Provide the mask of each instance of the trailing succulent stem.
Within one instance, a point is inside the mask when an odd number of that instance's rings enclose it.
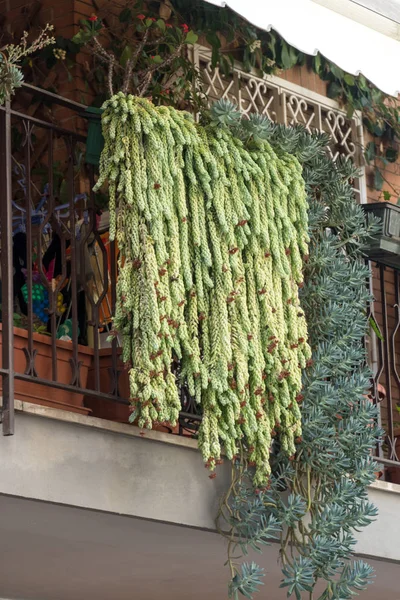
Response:
[[[260,486],[267,486],[270,470],[269,458],[273,438],[277,436],[283,454],[293,458],[301,432],[299,397],[302,385],[301,374],[311,356],[304,313],[299,304],[299,286],[303,285],[302,258],[308,254],[308,209],[300,165],[295,157],[285,152],[275,152],[268,141],[259,139],[247,146],[226,128],[197,125],[190,115],[170,107],[156,107],[147,100],[120,93],[104,104],[103,127],[105,146],[101,160],[98,188],[108,179],[110,196],[110,233],[117,238],[121,256],[115,326],[122,335],[124,360],[130,363],[130,386],[133,410],[132,417],[140,426],[149,428],[158,423],[176,424],[180,408],[178,385],[185,384],[202,409],[203,416],[199,434],[199,445],[206,463],[212,471],[221,460],[222,444],[227,458],[232,459],[241,449],[255,468],[254,483]],[[175,377],[177,361],[180,365],[180,382]]]
[[[362,248],[368,237],[378,230],[376,221],[366,222],[362,209],[354,201],[350,182],[357,172],[349,161],[332,162],[325,150],[327,139],[322,135],[309,135],[305,130],[277,126],[257,115],[242,123],[234,105],[220,102],[210,113],[216,127],[229,127],[250,146],[260,136],[267,139],[277,154],[288,152],[296,157],[302,165],[309,206],[309,256],[304,269],[304,285],[300,294],[300,305],[306,316],[312,358],[302,376],[303,387],[300,397],[302,411],[302,434],[294,460],[289,462],[278,441],[274,446],[271,477],[268,489],[254,489],[246,456],[241,455],[233,466],[233,484],[222,503],[217,525],[229,539],[228,560],[232,575],[229,593],[236,598],[239,593],[249,597],[257,590],[263,574],[255,563],[237,565],[238,548],[244,555],[275,538],[279,538],[283,577],[281,586],[287,588],[288,597],[316,599],[315,586],[325,584],[317,600],[341,600],[349,598],[371,582],[372,568],[364,562],[351,560],[355,542],[354,532],[369,524],[377,514],[375,507],[368,502],[367,487],[375,478],[376,466],[370,455],[380,435],[376,422],[376,409],[369,399],[370,374],[366,364],[363,341],[368,325],[365,308],[370,299],[366,284],[369,273],[362,256]]]

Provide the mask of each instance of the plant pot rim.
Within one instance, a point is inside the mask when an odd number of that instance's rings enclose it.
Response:
[[[90,120],[90,119],[95,120],[100,122],[100,118],[104,111],[104,109],[103,108],[95,107],[87,107],[85,110],[85,117]]]
[[[33,331],[33,337],[32,335],[34,341],[48,346],[52,345],[51,337]],[[56,340],[56,347],[59,348],[72,351],[72,342],[61,340]],[[94,352],[93,348],[92,348],[78,344],[78,352],[82,354],[93,356]],[[17,327],[14,327],[14,336],[23,337],[21,338],[28,339],[28,331],[25,329]],[[0,333],[2,330],[2,325],[0,322]]]
[[[368,203],[362,205],[363,209],[367,211],[372,210],[378,208],[387,208],[392,209],[398,212],[400,211],[400,206],[390,202],[384,201],[380,202],[376,202]]]
[[[112,348],[110,347],[106,347],[104,348],[100,348],[99,351],[99,355],[100,357],[105,356],[110,356],[112,353]],[[118,346],[117,351],[117,356],[119,356],[122,352],[122,348]]]

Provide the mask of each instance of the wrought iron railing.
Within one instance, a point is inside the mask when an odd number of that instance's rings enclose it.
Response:
[[[376,449],[376,458],[383,467],[382,478],[400,484],[400,274],[396,269],[379,263],[371,263],[372,276],[371,281],[371,290],[373,298],[369,312],[371,319],[370,332],[367,341],[368,355],[373,374],[373,400],[378,405],[380,424],[385,433],[382,442]]]
[[[118,336],[107,341],[116,299],[117,261],[118,248],[108,238],[107,225],[99,213],[100,198],[92,192],[95,175],[94,168],[84,163],[85,136],[33,115],[32,111],[8,105],[0,108],[0,177],[1,339],[2,425],[5,436],[14,433],[14,398],[42,403],[96,416],[127,422],[129,415],[129,389],[127,373],[121,361]],[[375,300],[369,309],[374,321],[368,340],[368,351],[374,374],[372,396],[379,406],[381,423],[386,433],[384,442],[377,450],[377,458],[384,466],[384,478],[400,482],[400,377],[400,293],[398,272],[382,265],[373,266],[372,286]],[[34,93],[36,103],[41,96],[46,105],[65,112],[61,115],[65,119],[73,115],[78,126],[85,106],[25,85],[23,91],[25,100]],[[182,386],[180,421],[174,433],[196,435],[201,418],[200,409]]]
[[[101,197],[92,192],[95,176],[94,166],[85,164],[85,136],[78,132],[85,106],[47,92],[25,85],[16,102],[0,108],[0,161],[1,229],[0,244],[1,266],[1,340],[2,426],[4,435],[12,435],[14,431],[14,398],[124,422],[129,420],[129,393],[128,374],[121,361],[118,336],[108,341],[116,299],[117,249],[115,242],[110,241],[99,210]],[[201,417],[194,402],[183,387],[181,391],[182,412],[175,433],[195,436]],[[33,115],[31,108],[33,96],[37,107],[43,99],[40,113],[50,113],[49,121]],[[74,120],[75,131],[54,124],[51,119],[57,114],[57,122]]]

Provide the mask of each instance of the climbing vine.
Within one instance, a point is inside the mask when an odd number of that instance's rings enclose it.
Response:
[[[109,180],[110,202],[110,235],[117,238],[123,257],[120,267],[115,327],[122,335],[124,361],[130,363],[130,385],[133,408],[132,417],[143,428],[159,422],[176,423],[180,407],[174,361],[180,362],[180,379],[202,408],[203,415],[198,444],[211,471],[221,459],[221,443],[228,458],[233,458],[243,446],[255,471],[254,481],[258,486],[267,485],[271,439],[278,434],[282,449],[287,456],[293,457],[301,437],[300,413],[301,373],[311,356],[304,313],[299,304],[298,288],[303,285],[302,260],[308,253],[308,226],[306,197],[299,162],[288,153],[277,154],[267,141],[253,137],[251,146],[245,144],[222,126],[206,127],[196,124],[190,115],[170,107],[156,107],[147,100],[120,93],[105,103],[102,121],[105,141],[97,187]],[[255,116],[248,122],[256,128],[262,125]]]

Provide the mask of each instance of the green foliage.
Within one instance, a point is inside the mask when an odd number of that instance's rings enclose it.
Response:
[[[288,598],[294,594],[297,600],[301,600],[301,594],[303,591],[312,592],[314,584],[314,567],[312,559],[300,556],[297,558],[293,559],[292,563],[288,563],[283,567],[282,572],[284,577],[280,587],[288,587],[288,593],[287,591]]]
[[[228,523],[228,562],[234,575],[237,571],[237,543],[245,555],[248,548],[267,544],[271,535],[279,533],[283,576],[282,584],[296,600],[310,595],[317,584],[323,582],[326,586],[319,600],[348,599],[371,582],[372,569],[361,561],[351,561],[355,540],[354,533],[367,525],[376,517],[377,511],[367,500],[367,486],[375,479],[376,466],[370,456],[380,434],[376,421],[376,409],[367,397],[370,385],[370,374],[366,364],[363,340],[367,333],[368,321],[365,308],[370,300],[366,284],[369,273],[364,263],[362,249],[369,237],[378,231],[377,219],[366,221],[362,208],[355,202],[349,180],[357,174],[353,164],[343,159],[334,164],[325,152],[326,139],[322,136],[311,136],[301,128],[294,129],[271,125],[269,139],[276,152],[289,150],[303,163],[303,175],[308,195],[310,236],[309,257],[304,269],[305,284],[300,293],[301,305],[306,314],[312,353],[312,364],[303,372],[302,407],[302,434],[294,460],[289,463],[278,442],[273,443],[272,475],[268,489],[251,491],[249,466],[244,453],[235,464],[231,495],[224,499],[219,516],[218,527],[223,534],[226,530],[221,521]],[[274,527],[269,536],[258,535],[258,527],[266,527],[272,518]]]
[[[243,563],[241,569],[241,573],[236,573],[230,584],[229,593],[229,597],[232,597],[237,600],[239,596],[239,593],[247,598],[251,599],[253,594],[257,591],[260,585],[262,585],[261,577],[264,577],[264,571],[256,563],[252,562],[253,563]]]
[[[21,66],[24,59],[41,50],[45,47],[54,44],[55,40],[49,34],[53,30],[52,26],[47,24],[37,37],[32,43],[28,42],[28,32],[24,32],[18,44],[8,44],[0,49],[0,106],[10,99],[17,88],[21,87],[23,80],[23,74],[21,70]]]
[[[235,58],[241,61],[245,70],[256,68],[267,74],[274,73],[307,63],[322,80],[327,82],[327,96],[336,100],[346,108],[348,118],[351,118],[356,110],[361,111],[365,126],[372,135],[390,141],[400,136],[400,115],[396,99],[386,95],[378,89],[362,75],[356,76],[346,73],[336,65],[318,53],[315,57],[307,56],[291,46],[274,31],[266,32],[258,29],[227,8],[223,10],[200,0],[173,0],[174,5],[183,17],[193,28],[198,33],[204,34],[212,49],[212,67],[226,65],[230,71],[229,60]],[[390,162],[397,160],[397,152],[391,148],[386,159]],[[383,182],[378,172],[375,182],[376,189],[382,189]],[[221,38],[226,38],[226,44],[222,47]]]
[[[92,20],[81,20],[81,27],[79,31],[71,38],[72,43],[78,45],[76,46],[81,46],[86,44],[99,34],[103,26],[101,20],[97,18],[92,18]]]
[[[269,456],[273,436],[279,438],[283,453],[291,457],[296,451],[295,440],[301,436],[300,411],[297,400],[301,385],[301,374],[311,354],[307,341],[307,325],[298,300],[298,287],[302,285],[302,257],[308,253],[307,208],[300,164],[294,157],[284,152],[276,153],[265,139],[267,125],[256,116],[250,121],[254,126],[246,131],[246,147],[225,125],[240,122],[229,103],[224,102],[213,108],[214,126],[196,125],[191,116],[168,107],[155,107],[149,101],[120,93],[105,104],[102,120],[105,143],[97,188],[108,179],[110,196],[110,237],[117,237],[121,255],[115,327],[122,335],[124,360],[132,365],[129,374],[133,407],[132,420],[138,419],[139,426],[151,428],[157,422],[176,423],[180,406],[178,388],[173,366],[174,360],[180,360],[180,377],[203,410],[203,418],[199,433],[199,444],[208,467],[213,470],[221,459],[221,445],[229,459],[239,452],[245,439],[247,456],[255,468],[254,480],[257,485],[266,485],[270,471]],[[295,502],[287,511],[287,519],[291,519],[298,508]],[[264,522],[258,536],[265,536]]]
[[[7,64],[0,53],[0,105],[4,104],[6,100],[10,99],[14,93],[17,88],[21,87],[23,80],[23,74],[19,68],[11,64]]]
[[[203,104],[204,96],[200,89],[198,72],[187,52],[187,47],[196,43],[199,37],[169,9],[169,18],[159,18],[158,11],[149,8],[144,15],[139,11],[144,9],[141,2],[127,4],[121,11],[118,20],[103,20],[94,14],[89,20],[81,20],[81,28],[70,41],[73,45],[72,53],[76,54],[75,47],[79,50],[88,45],[94,54],[93,69],[90,76],[91,86],[99,92],[94,105],[100,105],[107,96],[111,97],[116,89],[142,96],[151,96],[153,101],[158,104],[166,104],[191,103],[195,108]]]

